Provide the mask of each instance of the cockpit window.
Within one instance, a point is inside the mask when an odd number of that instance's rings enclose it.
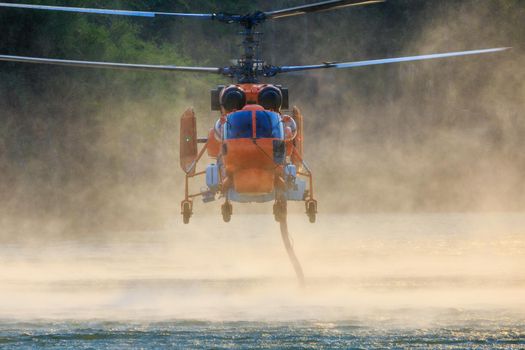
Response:
[[[224,137],[226,139],[253,138],[253,132],[252,111],[239,111],[230,114],[227,118]],[[256,111],[256,127],[255,125],[256,138],[272,138],[283,139],[283,124],[279,114],[271,111]]]
[[[226,124],[226,131],[225,138],[229,139],[246,138],[252,138],[252,111],[240,111],[232,113],[228,116]]]
[[[283,127],[278,113],[267,111],[256,111],[256,138],[275,138],[282,139],[283,135]]]

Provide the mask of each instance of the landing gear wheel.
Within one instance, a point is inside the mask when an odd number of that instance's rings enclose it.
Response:
[[[190,201],[183,201],[181,204],[181,213],[183,217],[183,222],[184,224],[188,224],[193,213],[192,210],[192,202]]]
[[[317,206],[317,202],[314,200],[308,200],[305,204],[306,209],[306,213],[309,219],[310,224],[311,223],[315,223],[316,221]]]
[[[280,222],[286,219],[287,211],[287,202],[284,200],[278,200],[274,203],[273,208],[273,212],[275,220],[275,221]]]
[[[229,222],[230,222],[233,211],[232,206],[230,202],[225,202],[221,207],[221,211],[224,222],[228,223]]]

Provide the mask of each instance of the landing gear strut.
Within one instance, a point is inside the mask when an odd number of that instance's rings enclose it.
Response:
[[[231,203],[228,201],[226,201],[221,207],[221,211],[224,222],[226,222],[226,223],[230,222],[233,211],[233,209]]]
[[[193,213],[192,210],[192,202],[188,200],[184,200],[181,204],[181,213],[183,217],[183,222],[184,224],[188,224]]]
[[[317,201],[312,199],[305,201],[305,203],[306,213],[309,219],[310,224],[311,223],[315,223],[316,219],[317,207]]]

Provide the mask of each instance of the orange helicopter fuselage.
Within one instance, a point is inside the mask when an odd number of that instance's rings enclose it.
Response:
[[[242,194],[259,195],[273,192],[276,185],[279,186],[280,179],[279,175],[282,171],[282,165],[279,159],[276,159],[274,149],[280,143],[285,144],[284,134],[281,115],[277,112],[265,110],[262,106],[255,104],[247,104],[242,110],[232,112],[221,117],[219,130],[213,129],[210,133],[213,139],[209,138],[208,155],[215,158],[222,164],[221,181],[224,189],[232,188],[238,193]],[[268,124],[272,124],[271,129],[267,128]],[[263,120],[263,118],[272,118],[272,120]],[[260,125],[264,123],[264,128]]]

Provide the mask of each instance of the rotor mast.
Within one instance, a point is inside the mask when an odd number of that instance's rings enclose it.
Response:
[[[257,57],[258,49],[260,42],[256,36],[263,34],[254,31],[254,25],[244,25],[244,31],[240,33],[244,36],[242,43],[244,53],[241,59],[238,59],[238,63],[240,70],[237,78],[239,83],[258,83],[257,74],[257,70],[262,63],[262,61]]]
[[[217,14],[212,18],[221,22],[232,23],[238,23],[243,29],[239,34],[243,36],[241,45],[243,49],[243,53],[241,58],[237,59],[237,65],[223,68],[223,73],[237,79],[238,83],[256,83],[259,81],[258,77],[263,71],[264,61],[258,56],[260,43],[259,38],[263,33],[255,31],[255,27],[267,19],[266,13],[261,12],[257,12],[247,15],[239,15]]]

